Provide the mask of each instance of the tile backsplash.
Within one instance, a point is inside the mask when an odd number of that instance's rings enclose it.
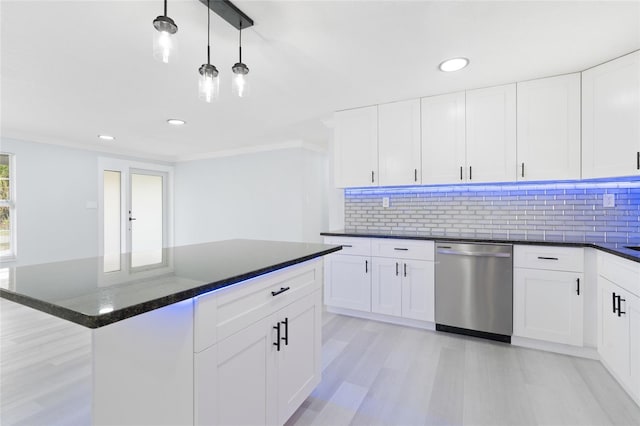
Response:
[[[465,234],[479,236],[544,238],[558,240],[580,240],[597,242],[640,243],[640,179],[635,181],[530,183],[484,185],[426,186],[383,188],[345,188],[345,231],[376,231],[406,233],[414,232],[447,235]],[[604,194],[613,194],[615,201],[614,207],[603,207]],[[384,197],[389,198],[389,207],[383,207]]]

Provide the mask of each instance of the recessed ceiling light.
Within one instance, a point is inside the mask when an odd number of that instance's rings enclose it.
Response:
[[[439,69],[444,72],[450,72],[457,71],[467,66],[469,62],[468,58],[460,57],[458,58],[454,58],[443,61],[439,66]]]
[[[103,140],[107,140],[110,141],[115,140],[115,137],[108,135],[99,134],[98,137]]]
[[[176,119],[167,119],[167,123],[176,126],[180,126],[185,124],[186,123],[184,120]]]

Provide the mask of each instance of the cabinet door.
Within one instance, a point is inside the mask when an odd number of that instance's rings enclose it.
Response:
[[[623,291],[617,286],[601,276],[598,277],[599,301],[599,332],[598,351],[603,361],[619,380],[628,386],[630,374],[630,364],[629,325],[628,314],[622,315],[618,315],[615,311],[617,303],[614,296],[620,296],[628,300]],[[624,313],[626,306],[625,302],[621,302]]]
[[[281,331],[281,350],[277,351],[275,347],[271,350],[276,351],[278,384],[278,424],[284,424],[288,419],[310,394],[315,387],[320,383],[321,375],[321,302],[320,292],[318,291],[292,304],[288,307],[276,313],[271,319],[274,324],[280,321]]]
[[[467,176],[465,144],[465,93],[461,92],[425,98],[421,99],[422,162],[422,184],[441,183],[458,183],[466,180]]]
[[[468,181],[473,182],[493,182],[512,181],[516,180],[516,84],[500,86],[466,92],[466,144]]]
[[[196,424],[209,425],[273,424],[277,422],[277,393],[269,390],[275,389],[275,361],[271,325],[268,319],[264,319],[202,351],[194,355],[194,374],[196,391],[195,412]]]
[[[382,186],[420,184],[421,174],[420,156],[421,152],[420,129],[420,99],[415,99],[406,101],[378,105],[379,165],[380,179],[378,183]]]
[[[434,262],[428,261],[408,260],[403,262],[401,271],[402,275],[402,316],[406,318],[434,322],[434,285],[435,277]]]
[[[325,257],[325,286],[324,288],[325,304],[332,306],[369,312],[371,311],[371,258],[364,256],[360,256],[338,255],[334,254]]]
[[[623,312],[625,308],[629,319],[630,369],[630,386],[632,394],[635,396],[636,402],[640,404],[640,298],[628,294],[627,304],[623,306]]]
[[[584,71],[582,77],[582,178],[640,175],[640,51],[639,51]]]
[[[581,346],[583,345],[583,328],[584,282],[582,273],[518,268],[514,268],[514,335],[552,342]]]
[[[372,257],[372,281],[371,286],[372,296],[371,311],[377,313],[400,316],[402,312],[402,306],[401,261],[397,259]]]
[[[335,112],[334,163],[335,185],[339,187],[361,187],[378,185],[378,140],[377,106]]]
[[[517,83],[517,162],[518,168],[517,179],[521,181],[536,180],[571,179],[579,179],[581,175],[580,120],[580,73],[572,74]]]

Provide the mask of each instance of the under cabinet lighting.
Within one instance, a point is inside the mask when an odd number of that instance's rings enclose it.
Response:
[[[439,69],[444,72],[451,72],[460,70],[466,67],[469,63],[469,59],[462,57],[457,57],[459,58],[454,58],[443,61],[439,66]]]

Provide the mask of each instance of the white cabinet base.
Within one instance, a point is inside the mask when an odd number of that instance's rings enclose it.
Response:
[[[400,317],[369,312],[365,312],[349,309],[325,305],[326,311],[332,313],[350,316],[360,318],[383,322],[399,325],[435,331],[435,323],[427,321],[423,321]]]

